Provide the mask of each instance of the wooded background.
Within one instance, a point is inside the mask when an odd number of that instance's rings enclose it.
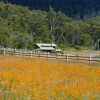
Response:
[[[56,12],[52,7],[49,7],[49,11],[35,10],[29,10],[29,8],[27,7],[23,7],[19,5],[1,2],[0,3],[0,47],[5,47],[16,48],[21,49],[19,48],[28,49],[34,49],[33,46],[34,44],[38,42],[39,43],[55,43],[61,48],[66,49],[66,47],[73,47],[80,50],[82,48],[84,48],[97,49],[98,41],[99,38],[100,40],[100,16],[98,15],[94,17],[90,18],[83,17],[85,18],[78,20],[77,20],[73,18],[69,17],[65,14],[60,11]]]

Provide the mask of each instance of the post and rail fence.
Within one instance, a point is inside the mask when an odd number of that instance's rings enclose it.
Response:
[[[67,62],[71,61],[75,61],[77,64],[78,61],[82,62],[80,61],[84,61],[91,64],[92,62],[93,64],[96,63],[100,65],[100,55],[92,55],[90,54],[85,56],[81,55],[83,56],[77,54],[75,55],[69,55],[68,53],[61,55],[63,54],[54,54],[46,53],[42,53],[38,51],[38,52],[34,50],[33,51],[24,49],[19,49],[21,50],[15,49],[9,49],[3,48],[1,49],[0,50],[0,54],[4,56],[8,55],[9,56],[14,56],[19,57],[17,56],[23,57],[27,57],[32,59],[33,58],[40,58],[38,59],[42,58],[51,59],[61,60],[65,60]]]

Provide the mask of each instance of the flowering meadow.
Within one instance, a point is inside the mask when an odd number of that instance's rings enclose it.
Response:
[[[33,59],[23,58],[16,58],[0,57],[0,100],[100,100],[100,68],[99,66],[85,65],[79,64],[81,65],[73,64],[62,64],[49,62],[48,60]]]

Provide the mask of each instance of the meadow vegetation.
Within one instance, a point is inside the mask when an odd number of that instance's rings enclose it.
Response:
[[[24,58],[14,58],[0,57],[0,100],[99,100],[100,98],[100,67],[98,66],[83,65],[71,64],[66,64],[52,63],[46,60],[40,60]]]

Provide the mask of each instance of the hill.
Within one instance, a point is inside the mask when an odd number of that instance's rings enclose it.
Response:
[[[71,17],[79,19],[82,18],[86,17],[87,18],[93,17],[97,15],[100,15],[100,0],[4,0],[14,4],[19,4],[24,6],[28,6],[30,9],[37,9],[37,10],[39,9],[47,11],[49,10],[49,6],[52,6],[56,11],[60,11],[66,14]]]
[[[87,48],[91,47],[92,48],[97,47],[97,39],[99,39],[100,37],[100,16],[97,16],[93,18],[88,19],[78,20],[77,21],[72,18],[67,16],[63,13],[59,11],[57,12],[52,8],[50,7],[48,12],[40,10],[30,10],[26,7],[19,6],[14,4],[6,3],[0,3],[0,46],[3,47],[18,48],[22,48],[33,49],[33,44],[38,42],[49,43],[55,43],[60,47],[64,49],[69,46],[74,47],[78,49],[82,47]]]

